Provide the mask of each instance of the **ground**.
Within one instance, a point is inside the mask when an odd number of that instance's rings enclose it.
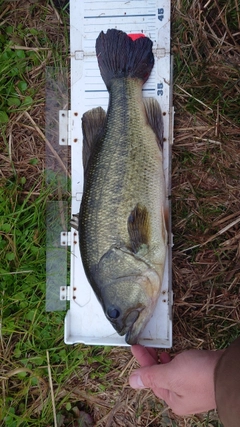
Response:
[[[189,417],[177,417],[148,390],[136,392],[128,386],[129,373],[138,366],[128,349],[102,347],[66,346],[63,342],[63,325],[64,313],[45,313],[45,216],[47,200],[55,197],[45,178],[45,147],[46,67],[58,67],[61,76],[69,66],[69,20],[66,2],[21,0],[15,1],[0,1],[0,120],[1,129],[0,150],[0,219],[0,260],[1,293],[0,330],[0,377],[2,384],[0,399],[0,425],[9,427],[42,426],[146,426],[197,427],[221,425],[215,412]],[[239,110],[240,88],[240,18],[238,0],[218,0],[200,1],[172,0],[172,15],[173,91],[173,102],[175,110],[174,141],[172,152],[172,224],[174,237],[173,258],[173,348],[169,351],[172,357],[186,348],[213,349],[224,348],[239,335],[240,315],[239,289],[240,277],[240,117]]]

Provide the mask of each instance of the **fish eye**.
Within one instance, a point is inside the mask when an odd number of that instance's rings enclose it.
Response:
[[[118,311],[116,308],[111,308],[109,309],[108,309],[107,313],[109,317],[109,318],[113,319],[117,319],[120,315],[119,309]]]

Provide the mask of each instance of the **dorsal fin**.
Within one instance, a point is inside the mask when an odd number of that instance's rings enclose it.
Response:
[[[94,149],[95,145],[100,137],[104,127],[106,117],[106,113],[101,107],[97,107],[84,113],[82,119],[83,144],[83,161],[84,175],[86,175],[89,159]]]
[[[164,131],[163,122],[163,117],[161,109],[159,104],[156,99],[152,98],[144,98],[143,100],[146,113],[149,124],[153,130],[156,135],[158,144],[160,149],[162,150],[163,146],[163,129]]]

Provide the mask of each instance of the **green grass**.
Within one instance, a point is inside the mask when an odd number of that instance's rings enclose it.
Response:
[[[46,46],[47,40],[42,39],[40,32],[34,29],[30,29],[22,28],[24,24],[19,24],[17,28],[11,26],[7,26],[0,36],[0,124],[9,123],[9,116],[13,113],[24,111],[33,105],[33,101],[36,105],[38,101],[36,95],[37,91],[37,87],[32,87],[29,83],[29,79],[28,77],[35,68],[40,67],[42,63],[46,60],[47,54],[47,50],[41,50],[41,45]],[[22,40],[33,36],[38,38],[40,41],[38,49],[34,50],[25,50],[21,49]]]
[[[9,47],[5,47],[0,54],[0,124],[8,123],[9,119],[9,114],[19,111],[23,111],[28,107],[32,105],[33,101],[34,92],[28,85],[28,84],[24,78],[28,64],[32,62],[32,58],[29,54],[25,54],[24,50],[13,50]]]
[[[67,18],[63,19],[60,31],[57,33],[55,27],[53,34],[49,28],[45,29],[44,25],[48,11],[47,4],[41,7],[40,22],[36,27],[36,22],[33,18],[28,26],[20,20],[19,22],[9,20],[9,24],[1,25],[0,42],[0,125],[7,124],[12,113],[24,111],[40,101],[37,95],[38,91],[38,87],[30,83],[32,73],[36,73],[35,78],[45,71],[45,67],[51,58],[52,65],[56,67],[65,67],[67,63],[68,45],[68,39]],[[39,13],[39,6],[34,3],[29,5],[28,13],[34,17],[34,13]],[[7,6],[7,2],[2,1],[0,4],[3,10]],[[65,37],[63,39],[61,31]],[[41,30],[41,22],[43,27]]]
[[[1,310],[0,314],[1,332],[1,377],[3,386],[0,404],[2,425],[10,427],[21,426],[43,426],[52,425],[53,409],[49,389],[49,380],[46,351],[49,352],[52,375],[56,395],[61,394],[56,406],[56,410],[59,417],[65,410],[69,413],[72,406],[71,390],[64,390],[64,385],[73,375],[78,375],[79,366],[89,367],[90,377],[100,381],[100,389],[105,390],[107,386],[103,379],[111,368],[112,360],[105,357],[109,352],[108,348],[104,349],[96,347],[89,348],[80,346],[66,346],[63,342],[63,327],[64,313],[46,313],[45,308],[46,265],[45,250],[45,209],[50,190],[43,187],[38,197],[32,198],[31,193],[23,199],[21,193],[22,187],[18,184],[7,181],[5,187],[0,190],[0,250],[1,266],[0,270],[1,292]]]

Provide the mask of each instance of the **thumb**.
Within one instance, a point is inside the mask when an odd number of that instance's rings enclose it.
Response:
[[[147,388],[148,386],[143,383],[141,376],[142,371],[143,367],[141,370],[141,368],[139,369],[134,371],[129,378],[129,382],[130,386],[134,389],[138,389]]]
[[[170,384],[168,376],[170,376],[170,371],[168,367],[170,362],[163,365],[156,364],[151,366],[141,368],[134,371],[131,375],[129,379],[129,383],[132,388],[136,389],[149,388],[153,389],[160,388],[168,389]]]

